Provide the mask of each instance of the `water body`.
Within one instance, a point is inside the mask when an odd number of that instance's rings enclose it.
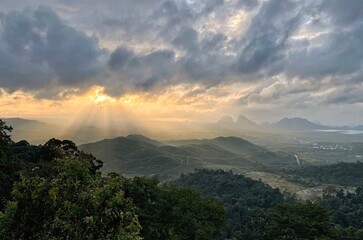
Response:
[[[338,133],[350,135],[363,134],[363,131],[355,130],[342,130],[330,129],[328,130],[315,130],[315,132],[321,132],[334,133]]]

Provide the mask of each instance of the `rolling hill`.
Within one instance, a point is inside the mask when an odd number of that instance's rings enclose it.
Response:
[[[274,125],[276,127],[281,129],[290,130],[306,131],[307,130],[324,130],[329,129],[329,127],[318,124],[316,124],[306,119],[302,118],[296,118],[298,117],[294,118],[286,118],[282,119]]]
[[[47,141],[52,138],[65,139],[70,139],[75,142],[79,143],[83,143],[100,140],[111,136],[114,137],[118,135],[114,129],[107,130],[99,127],[93,126],[66,126],[58,124],[52,124],[35,120],[32,120],[20,118],[3,118],[6,124],[13,127],[12,138],[14,141],[18,141],[26,139],[33,144],[43,144]]]
[[[176,176],[181,173],[190,172],[196,168],[227,169],[236,169],[242,172],[258,170],[261,171],[276,171],[285,167],[295,167],[297,165],[293,156],[288,154],[282,153],[272,152],[262,147],[253,144],[243,139],[235,137],[220,137],[212,139],[198,140],[190,140],[167,142],[163,143],[140,135],[130,135],[125,137],[120,137],[113,139],[107,139],[92,143],[80,145],[79,148],[92,154],[104,162],[104,166],[102,170],[105,172],[120,172],[125,174],[140,175],[150,175],[155,174]]]

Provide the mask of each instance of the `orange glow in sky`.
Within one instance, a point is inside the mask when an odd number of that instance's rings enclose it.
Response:
[[[84,118],[89,119],[91,114],[93,119],[101,119],[108,122],[112,118],[118,119],[123,118],[147,119],[173,121],[185,121],[189,120],[194,121],[207,120],[211,118],[219,119],[221,108],[225,109],[235,101],[241,94],[234,92],[229,88],[222,87],[207,89],[197,85],[193,86],[187,85],[179,85],[170,87],[157,93],[141,93],[127,94],[120,97],[112,97],[105,94],[103,88],[99,86],[95,86],[81,96],[72,95],[60,100],[54,100],[36,99],[30,94],[20,92],[16,92],[11,94],[3,92],[0,97],[0,117],[17,117],[41,119],[57,119],[63,121],[71,121],[73,125],[75,121],[84,122]],[[105,114],[110,116],[105,117]]]

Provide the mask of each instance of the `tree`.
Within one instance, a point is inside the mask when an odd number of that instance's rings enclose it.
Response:
[[[14,181],[17,177],[15,173],[21,169],[21,164],[17,163],[12,157],[10,153],[10,146],[13,142],[9,133],[13,130],[11,126],[7,126],[5,122],[0,119],[0,211],[3,207],[5,201],[9,198],[11,189]]]
[[[260,181],[253,180],[242,175],[234,174],[230,171],[201,169],[196,171],[193,173],[185,174],[175,181],[175,184],[179,187],[190,188],[200,191],[204,196],[218,199],[224,206],[228,220],[228,226],[227,230],[224,234],[225,239],[233,237],[233,231],[238,228],[241,232],[245,229],[239,227],[240,223],[242,221],[249,216],[249,212],[253,209],[259,208],[266,209],[274,207],[275,205],[284,201],[284,197],[278,189],[274,189]]]
[[[236,239],[246,239],[255,240],[264,239],[265,237],[267,224],[268,214],[268,210],[264,209],[253,209],[247,216],[243,216],[240,221],[233,229],[232,235],[231,239],[235,240]]]
[[[2,150],[8,146],[9,144],[13,143],[13,142],[9,133],[11,133],[13,129],[11,126],[7,126],[5,122],[4,121],[0,119],[0,150]]]
[[[310,203],[294,203],[290,204],[281,204],[274,208],[268,218],[267,223],[265,239],[314,239],[321,239],[329,236],[332,226],[329,213],[325,208],[319,205]]]
[[[69,158],[75,158],[82,159],[90,163],[90,167],[91,173],[95,174],[98,170],[102,167],[103,163],[102,161],[97,159],[92,155],[84,152],[78,149],[75,143],[69,140],[60,140],[53,138],[44,144],[41,149],[41,157],[43,161],[50,162],[56,159],[61,159],[66,157]]]
[[[143,227],[141,234],[144,239],[163,240],[163,239],[178,240],[184,240],[195,239],[193,240],[215,239],[219,237],[225,229],[227,223],[223,207],[216,200],[208,198],[203,198],[197,191],[185,189],[178,189],[174,187],[165,185],[160,186],[159,180],[140,177],[137,177],[132,180],[127,181],[125,185],[125,194],[133,200],[138,209],[138,214],[140,222]]]
[[[99,174],[91,174],[90,163],[81,159],[67,159],[55,160],[53,174],[47,178],[37,175],[35,171],[22,174],[19,182],[15,184],[12,194],[12,200],[7,204],[5,209],[0,215],[0,239],[116,239],[139,239],[140,228],[133,203],[124,196],[121,185],[123,179],[119,176],[108,177],[104,178]]]

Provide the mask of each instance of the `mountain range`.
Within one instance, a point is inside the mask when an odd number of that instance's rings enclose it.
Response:
[[[18,141],[26,139],[33,144],[43,144],[51,138],[65,139],[69,139],[79,144],[93,142],[109,138],[113,138],[133,133],[146,134],[152,138],[165,139],[214,138],[220,136],[238,136],[249,140],[253,140],[257,137],[261,139],[270,139],[272,135],[279,135],[281,139],[285,133],[290,132],[294,134],[298,134],[311,141],[362,141],[363,134],[356,134],[363,130],[363,125],[359,126],[337,126],[333,127],[315,123],[303,118],[285,118],[275,123],[263,124],[258,124],[242,115],[240,115],[235,122],[231,116],[224,116],[216,123],[195,123],[191,122],[185,123],[151,122],[143,127],[143,125],[111,126],[103,127],[91,125],[85,125],[79,124],[75,126],[67,126],[59,124],[52,124],[35,120],[31,120],[18,118],[7,118],[3,119],[6,123],[14,128],[12,135],[13,140]],[[318,130],[331,130],[324,133]],[[346,132],[355,134],[341,134]]]
[[[275,129],[276,130],[302,131],[328,130],[352,130],[363,131],[363,125],[355,126],[328,126],[312,122],[304,118],[297,117],[289,118],[284,118],[274,123],[258,124],[241,114],[235,122],[231,116],[224,116],[217,122],[217,126],[224,128],[231,129],[240,129],[244,130],[246,129],[258,131],[263,131]]]
[[[242,115],[240,115],[237,119],[236,123],[231,116],[224,116],[217,122],[217,126],[224,128],[231,129],[235,128],[247,130],[259,130],[260,128],[260,126],[256,123]]]
[[[110,129],[108,130],[99,127],[93,126],[66,126],[58,124],[52,124],[35,120],[31,120],[19,118],[3,118],[6,124],[13,127],[12,136],[12,140],[19,141],[25,139],[29,141],[33,144],[44,144],[48,140],[52,138],[65,139],[70,139],[75,142],[80,143],[84,143],[98,140],[106,138],[112,136],[116,136],[122,132]]]
[[[104,166],[102,170],[105,172],[120,172],[124,174],[139,175],[152,175],[154,174],[176,176],[181,173],[190,172],[197,168],[225,169],[229,169],[233,168],[240,172],[251,171],[275,171],[284,167],[296,167],[298,166],[293,155],[280,152],[273,152],[240,138],[234,137],[220,137],[212,139],[172,141],[168,142],[161,142],[139,135],[130,135],[111,139],[107,139],[92,143],[80,145],[79,148],[92,154],[104,162]]]

